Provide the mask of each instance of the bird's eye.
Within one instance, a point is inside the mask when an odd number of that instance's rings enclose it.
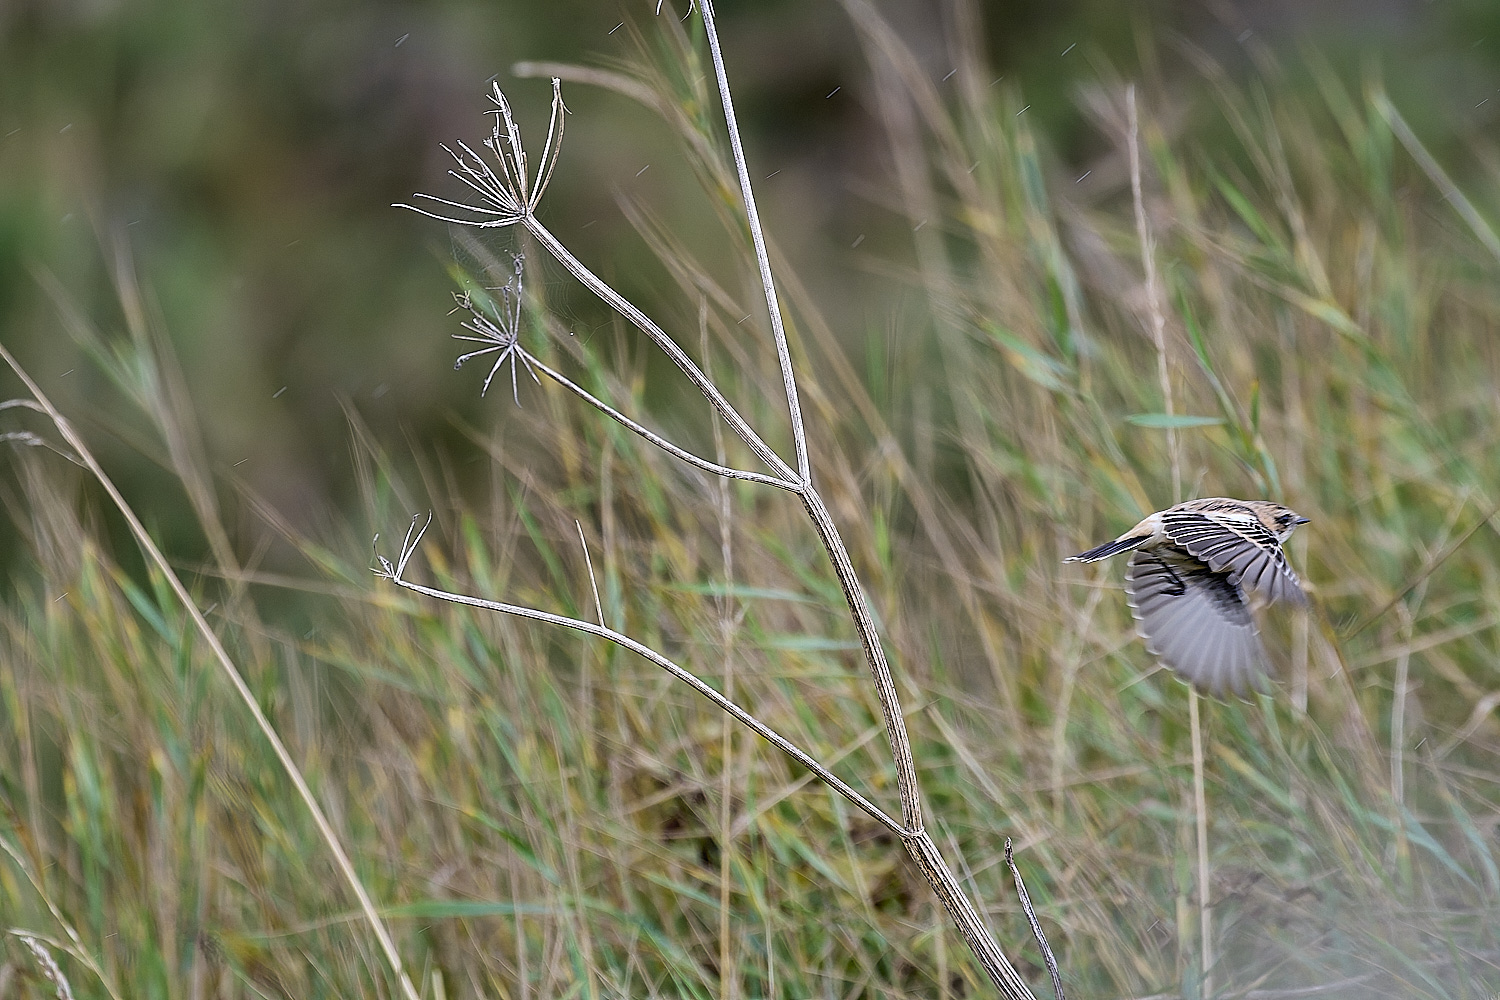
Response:
[[[1277,516],[1276,520],[1279,526],[1284,527],[1288,526],[1293,520],[1293,515],[1288,512]]]

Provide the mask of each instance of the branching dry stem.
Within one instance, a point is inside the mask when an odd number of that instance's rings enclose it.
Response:
[[[426,195],[415,196],[428,202],[469,213],[469,218],[406,205],[397,205],[449,223],[482,228],[523,227],[548,253],[602,300],[641,331],[674,362],[728,426],[770,470],[769,475],[733,469],[692,454],[609,405],[521,349],[513,334],[508,339],[478,330],[489,351],[502,351],[500,361],[519,359],[533,374],[539,371],[652,444],[702,471],[797,493],[841,585],[873,681],[894,763],[900,798],[900,821],[890,816],[809,755],[682,666],[635,639],[601,625],[536,609],[435,589],[407,580],[406,568],[427,527],[414,518],[395,564],[377,553],[379,575],[408,590],[442,600],[552,624],[607,639],[662,667],[787,754],[900,838],[1000,993],[1011,1000],[1035,1000],[1031,991],[1010,964],[925,827],[919,781],[898,692],[871,609],[843,539],[814,482],[791,353],[739,131],[710,0],[698,0],[703,21],[784,388],[794,457],[792,464],[780,457],[670,335],[585,266],[534,216],[559,154],[565,112],[558,77],[553,78],[552,118],[536,178],[530,177],[520,135],[503,94],[495,86],[496,124],[485,145],[496,155],[498,173],[462,142],[449,151],[458,166],[450,173],[480,196],[480,204],[468,205]]]
[[[379,567],[377,575],[413,592],[449,602],[534,620],[575,630],[611,641],[659,666],[700,693],[721,709],[796,760],[890,831],[903,837],[908,834],[901,824],[816,761],[813,757],[727,698],[687,669],[635,639],[602,625],[529,607],[488,600],[417,584],[405,578],[406,569],[430,523],[431,515],[424,522],[420,515],[412,519],[398,559],[394,564],[384,556],[377,556]]]

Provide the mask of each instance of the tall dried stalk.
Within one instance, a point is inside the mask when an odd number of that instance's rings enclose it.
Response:
[[[532,372],[540,372],[652,444],[706,472],[785,490],[798,497],[839,581],[874,685],[894,763],[900,801],[900,819],[890,816],[817,761],[683,667],[637,640],[604,626],[531,608],[433,589],[405,579],[406,568],[425,531],[414,520],[394,563],[380,556],[380,574],[400,586],[427,596],[567,627],[615,642],[662,667],[789,755],[900,838],[1002,996],[1035,1000],[968,899],[926,827],[917,773],[903,712],[871,609],[840,532],[814,482],[796,378],[762,228],[751,185],[710,0],[698,0],[704,26],[783,383],[794,453],[791,464],[778,456],[703,371],[666,332],[596,276],[537,219],[535,211],[555,167],[563,133],[564,114],[559,79],[554,77],[552,115],[544,148],[533,173],[506,98],[497,84],[492,91],[494,127],[486,144],[499,170],[463,142],[448,150],[457,164],[450,173],[480,196],[474,205],[423,195],[416,196],[445,209],[434,211],[411,205],[398,205],[450,223],[494,229],[519,225],[565,268],[660,348],[706,398],[720,419],[766,465],[767,472],[738,469],[698,456],[656,434],[528,354],[519,342],[519,329],[503,316],[484,333],[503,360],[520,361]],[[477,318],[471,329],[481,325],[475,304],[462,301]],[[461,210],[465,215],[444,214],[447,209]]]
[[[1135,87],[1132,83],[1126,92],[1129,166],[1136,228],[1145,279],[1146,303],[1157,360],[1157,374],[1164,412],[1169,419],[1166,431],[1174,504],[1182,501],[1181,449],[1177,430],[1169,422],[1176,412],[1165,333],[1165,317],[1155,259],[1155,244],[1144,202],[1140,148],[1139,119]],[[1204,752],[1199,692],[1190,685],[1188,694],[1193,776],[1193,805],[1197,861],[1200,961],[1200,995],[1209,996],[1213,994],[1213,948]]]
[[[88,470],[118,509],[149,563],[162,577],[185,611],[291,781],[334,860],[337,869],[356,898],[361,915],[376,938],[381,953],[396,977],[404,1000],[418,1000],[418,994],[403,965],[393,939],[335,830],[298,766],[224,646],[176,572],[132,508],[75,429],[10,352],[0,344],[0,359],[18,376],[35,401],[37,409],[46,414],[73,453],[71,459]]]

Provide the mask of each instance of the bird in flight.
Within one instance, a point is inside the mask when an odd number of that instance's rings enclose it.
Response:
[[[1119,537],[1064,561],[1092,563],[1126,551],[1133,551],[1126,573],[1127,598],[1147,648],[1172,670],[1205,693],[1218,696],[1227,690],[1239,695],[1264,688],[1270,668],[1252,613],[1257,607],[1282,602],[1305,606],[1307,598],[1281,547],[1296,528],[1309,520],[1271,501],[1214,497],[1190,500],[1149,516]]]

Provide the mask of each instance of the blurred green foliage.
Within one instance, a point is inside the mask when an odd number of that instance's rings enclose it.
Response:
[[[1084,578],[1057,559],[1172,498],[1166,427],[1182,432],[1186,490],[1283,497],[1314,519],[1292,546],[1321,617],[1272,630],[1287,677],[1275,699],[1206,707],[1221,984],[1393,998],[1485,996],[1500,984],[1496,688],[1500,547],[1495,529],[1498,263],[1388,128],[1377,96],[1386,92],[1486,218],[1496,219],[1494,11],[1483,5],[1362,7],[1354,20],[1241,4],[1221,24],[1179,7],[997,5],[985,12],[995,80],[961,91],[932,5],[889,9],[919,73],[893,85],[836,5],[771,2],[729,7],[723,27],[804,367],[816,465],[897,659],[934,821],[1031,981],[1041,980],[998,855],[1013,834],[1035,898],[1081,996],[1196,990],[1188,737],[1178,686],[1154,676],[1109,578]],[[833,582],[792,502],[736,486],[727,525],[714,486],[550,388],[477,397],[481,371],[452,372],[449,263],[505,256],[510,236],[478,243],[387,206],[417,189],[454,197],[438,142],[482,135],[485,80],[522,57],[623,65],[715,136],[696,72],[647,9],[579,3],[384,6],[79,3],[5,8],[0,72],[0,332],[73,416],[189,579],[330,811],[429,995],[880,996],[972,994],[981,980],[891,839],[647,665],[593,641],[399,595],[367,575],[368,538],[436,510],[420,571],[451,585],[588,616],[594,567],[606,620],[682,657],[885,802],[890,771]],[[310,822],[174,604],[89,486],[48,453],[16,448],[0,482],[17,568],[0,611],[0,838],[0,918],[61,937],[66,922],[103,975],[54,945],[78,994],[344,996],[390,989]],[[542,214],[572,249],[706,356],[759,426],[780,426],[734,206],[659,120],[623,99],[570,84],[567,150]],[[607,397],[712,454],[713,430],[668,370],[537,254],[527,343]],[[1118,101],[1140,78],[1147,185],[1185,420],[1166,420],[1146,327]],[[50,996],[33,959],[6,937],[0,974]],[[545,119],[545,85],[508,84],[529,137]],[[906,132],[894,111],[922,85],[941,101]],[[900,157],[931,185],[902,185]]]
[[[343,399],[385,431],[407,426],[421,440],[452,440],[449,413],[488,414],[469,381],[449,375],[444,261],[454,250],[441,232],[387,206],[419,189],[452,195],[439,143],[474,134],[487,80],[522,59],[607,61],[634,58],[638,43],[625,22],[649,25],[652,2],[267,3],[79,0],[9,4],[0,9],[0,332],[53,386],[105,428],[118,417],[36,278],[38,268],[55,276],[57,294],[106,333],[123,326],[108,270],[117,251],[133,259],[151,310],[175,348],[213,457],[292,509],[343,507],[351,496]],[[1191,89],[1172,39],[1185,38],[1244,68],[1235,33],[1241,25],[1288,45],[1311,37],[1366,57],[1386,46],[1403,55],[1390,87],[1424,94],[1413,120],[1441,122],[1440,137],[1494,121],[1466,111],[1481,95],[1475,69],[1494,63],[1500,29],[1488,5],[1385,5],[1375,12],[1286,13],[1248,3],[1217,19],[1191,5],[1079,2],[988,4],[983,19],[996,76],[1023,96],[1064,177],[1079,175],[1104,147],[1074,97],[1104,67],[1135,66],[1143,38],[1161,38],[1148,72]],[[761,0],[725,5],[726,36],[757,169],[770,176],[761,195],[779,239],[831,312],[849,312],[851,329],[900,307],[903,293],[864,271],[848,246],[881,256],[904,254],[905,228],[873,198],[890,168],[877,136],[858,39],[836,4]],[[712,266],[724,266],[697,199],[684,197],[689,168],[666,148],[662,127],[630,102],[577,85],[567,90],[573,128],[547,216],[589,262],[644,304],[656,307],[660,273],[614,203],[619,193],[642,200]],[[927,3],[886,4],[887,15],[935,79],[944,78],[943,34],[959,27]],[[560,278],[550,299],[585,332],[610,319]],[[540,127],[546,88],[535,82],[509,87],[524,124]]]

